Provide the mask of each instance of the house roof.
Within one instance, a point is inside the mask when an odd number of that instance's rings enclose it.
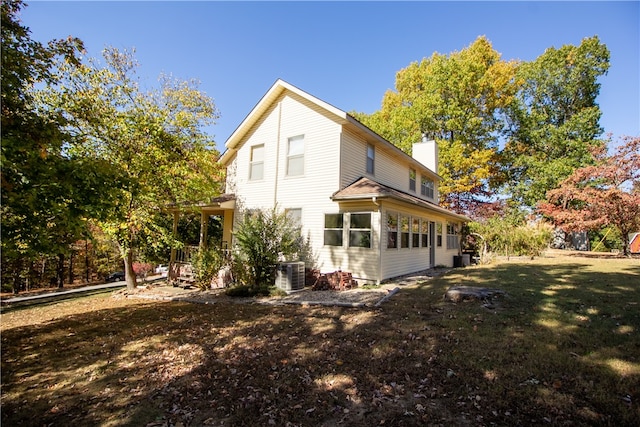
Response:
[[[366,136],[370,141],[376,141],[387,150],[396,156],[403,158],[408,161],[420,165],[425,170],[429,170],[435,179],[441,178],[435,171],[431,171],[427,166],[423,165],[375,132],[344,111],[280,79],[278,79],[254,107],[234,131],[225,143],[226,150],[224,151],[219,160],[223,165],[227,165],[230,160],[232,160],[236,152],[241,146],[245,136],[255,124],[259,121],[262,116],[285,91],[289,91],[325,110],[331,116],[339,123],[343,125],[348,125],[355,131]]]
[[[166,207],[166,210],[170,212],[176,211],[180,211],[184,209],[190,209],[195,208],[204,211],[234,209],[236,200],[236,194],[226,193],[211,199],[207,202],[199,203],[188,203],[179,205],[177,204],[172,204]]]
[[[382,199],[388,198],[410,204],[464,221],[470,221],[469,217],[452,212],[433,203],[419,198],[415,196],[374,181],[366,177],[359,177],[355,182],[333,194],[330,198],[335,201],[351,201],[375,198]]]
[[[239,148],[244,136],[284,91],[289,91],[317,105],[333,115],[339,121],[344,123],[349,119],[347,113],[313,96],[290,84],[280,79],[278,79],[254,107],[234,131],[225,143],[226,150],[222,155],[220,159],[221,163],[226,164],[233,156]]]

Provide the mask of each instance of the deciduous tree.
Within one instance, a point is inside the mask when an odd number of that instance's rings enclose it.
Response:
[[[436,53],[399,71],[396,76],[395,90],[389,90],[384,96],[381,109],[369,116],[355,113],[357,118],[404,151],[411,154],[412,144],[421,140],[423,134],[437,141],[440,153],[439,172],[443,179],[440,186],[441,202],[458,211],[468,211],[473,203],[489,194],[489,180],[498,168],[497,161],[498,139],[503,123],[499,119],[501,111],[512,102],[515,91],[514,76],[517,66],[516,62],[504,62],[485,37],[480,37],[462,51],[447,55]]]
[[[582,231],[599,229],[610,224],[618,229],[622,237],[625,255],[628,254],[629,234],[640,229],[640,191],[638,191],[640,180],[640,137],[626,137],[613,154],[609,155],[604,147],[595,148],[593,152],[597,164],[576,169],[559,187],[547,193],[547,201],[540,203],[538,208],[541,213],[553,219],[556,225],[567,231]]]
[[[103,161],[74,156],[64,148],[73,142],[65,129],[66,124],[64,116],[55,111],[38,109],[34,97],[35,85],[55,84],[55,62],[60,59],[70,69],[78,65],[82,43],[79,39],[54,40],[45,45],[31,39],[29,29],[21,24],[17,16],[24,6],[21,1],[2,1],[2,69],[2,144],[1,148],[2,208],[2,260],[15,266],[10,269],[16,284],[23,269],[38,256],[59,255],[63,259],[71,244],[86,232],[87,218],[100,217],[105,205],[110,202],[110,186],[104,186],[105,175],[112,175]]]
[[[159,87],[144,92],[136,73],[138,65],[132,52],[108,48],[104,52],[105,66],[93,59],[77,67],[70,67],[64,61],[58,64],[60,84],[45,89],[41,94],[41,103],[50,111],[60,112],[69,122],[68,131],[74,138],[75,144],[68,148],[69,152],[80,157],[104,161],[120,170],[124,178],[117,187],[118,199],[102,222],[103,229],[118,242],[125,264],[127,287],[135,287],[135,274],[133,268],[134,253],[142,238],[170,240],[172,237],[166,228],[155,226],[154,217],[163,206],[170,203],[185,204],[204,201],[220,193],[222,179],[212,138],[203,130],[205,126],[213,123],[218,116],[213,100],[198,89],[196,81],[183,81],[162,76]]]
[[[546,192],[556,187],[576,169],[592,163],[591,148],[602,146],[602,141],[598,139],[602,132],[599,122],[601,112],[596,101],[600,86],[598,78],[606,74],[609,67],[609,52],[606,46],[595,36],[583,40],[579,46],[565,45],[558,49],[550,47],[534,61],[523,63],[519,68],[517,74],[518,87],[517,102],[512,103],[508,113],[509,127],[506,146],[503,151],[503,170],[505,177],[505,188],[512,198],[527,206],[534,207],[537,202],[544,199]]]

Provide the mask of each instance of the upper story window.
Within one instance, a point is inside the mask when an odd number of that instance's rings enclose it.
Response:
[[[287,159],[287,163],[286,176],[298,176],[304,174],[304,135],[288,138]]]
[[[421,180],[421,195],[432,199],[434,198],[434,181],[422,175]]]
[[[264,144],[256,145],[251,147],[250,157],[249,180],[253,181],[256,180],[262,180],[264,171]]]
[[[414,169],[410,169],[409,172],[409,190],[415,192],[416,190],[416,170]]]
[[[366,169],[367,173],[374,175],[375,165],[375,149],[372,144],[367,144],[367,162]]]

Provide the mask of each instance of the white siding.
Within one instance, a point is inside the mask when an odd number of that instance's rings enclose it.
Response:
[[[239,208],[271,208],[276,205],[281,209],[300,209],[303,235],[312,245],[312,262],[306,266],[319,268],[321,272],[331,272],[340,269],[351,272],[359,281],[377,281],[431,267],[428,248],[386,249],[386,210],[443,223],[446,232],[446,218],[440,214],[430,214],[427,210],[406,206],[386,200],[378,206],[371,201],[334,203],[331,199],[332,194],[352,183],[361,176],[366,176],[380,183],[420,197],[420,176],[424,173],[433,177],[437,189],[437,178],[424,169],[421,165],[394,148],[387,146],[360,129],[349,124],[343,126],[344,118],[291,91],[284,91],[264,112],[237,144],[238,150],[227,168],[227,192],[236,194]],[[349,247],[348,220],[349,214],[370,212],[372,216],[372,239],[371,248]],[[324,218],[327,213],[345,213],[345,229],[342,247],[324,246]],[[288,139],[304,135],[304,173],[299,176],[286,176]],[[249,171],[251,146],[264,144],[264,174],[262,180],[249,181]],[[436,248],[435,264],[452,265],[455,251],[446,251],[446,233],[443,233],[443,246]],[[375,174],[369,176],[366,172],[367,143],[375,146]],[[409,192],[409,170],[412,166],[417,172],[416,192]]]
[[[383,145],[372,140],[368,141],[354,132],[344,129],[342,136],[342,157],[340,185],[342,189],[352,183],[360,177],[365,176],[380,183],[429,201],[437,203],[437,193],[438,181],[437,176],[422,165],[411,158],[390,147],[383,147]],[[428,176],[434,181],[435,195],[433,199],[425,197],[420,194],[420,182],[421,176]],[[373,175],[366,173],[366,156],[368,143],[375,146],[375,166]],[[409,189],[409,171],[411,167],[417,171],[415,192]]]
[[[384,201],[382,207],[381,231],[380,229],[382,250],[381,279],[382,280],[413,272],[419,271],[439,265],[453,266],[453,256],[458,254],[457,250],[446,250],[446,217],[432,213],[422,209],[412,209],[390,201]],[[411,247],[407,248],[402,248],[400,244],[400,237],[398,237],[398,248],[387,248],[387,226],[386,222],[388,213],[398,214],[429,221],[443,224],[443,241],[442,246],[438,247],[435,232],[433,239],[435,250],[435,261],[433,266],[430,261],[430,248],[426,247],[415,248]]]

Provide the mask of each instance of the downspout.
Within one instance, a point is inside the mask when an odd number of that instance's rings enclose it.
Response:
[[[277,206],[278,183],[279,175],[279,157],[280,147],[281,125],[281,120],[282,100],[278,104],[278,121],[277,125],[276,146],[276,153],[275,172],[274,185],[273,204],[274,210]]]
[[[381,281],[382,271],[382,247],[383,247],[382,243],[383,229],[382,231],[383,224],[382,211],[380,203],[378,203],[376,195],[372,197],[372,202],[377,208],[379,215],[379,229],[380,231],[378,240],[379,242],[378,265],[378,269],[377,276],[376,285],[380,285]]]

